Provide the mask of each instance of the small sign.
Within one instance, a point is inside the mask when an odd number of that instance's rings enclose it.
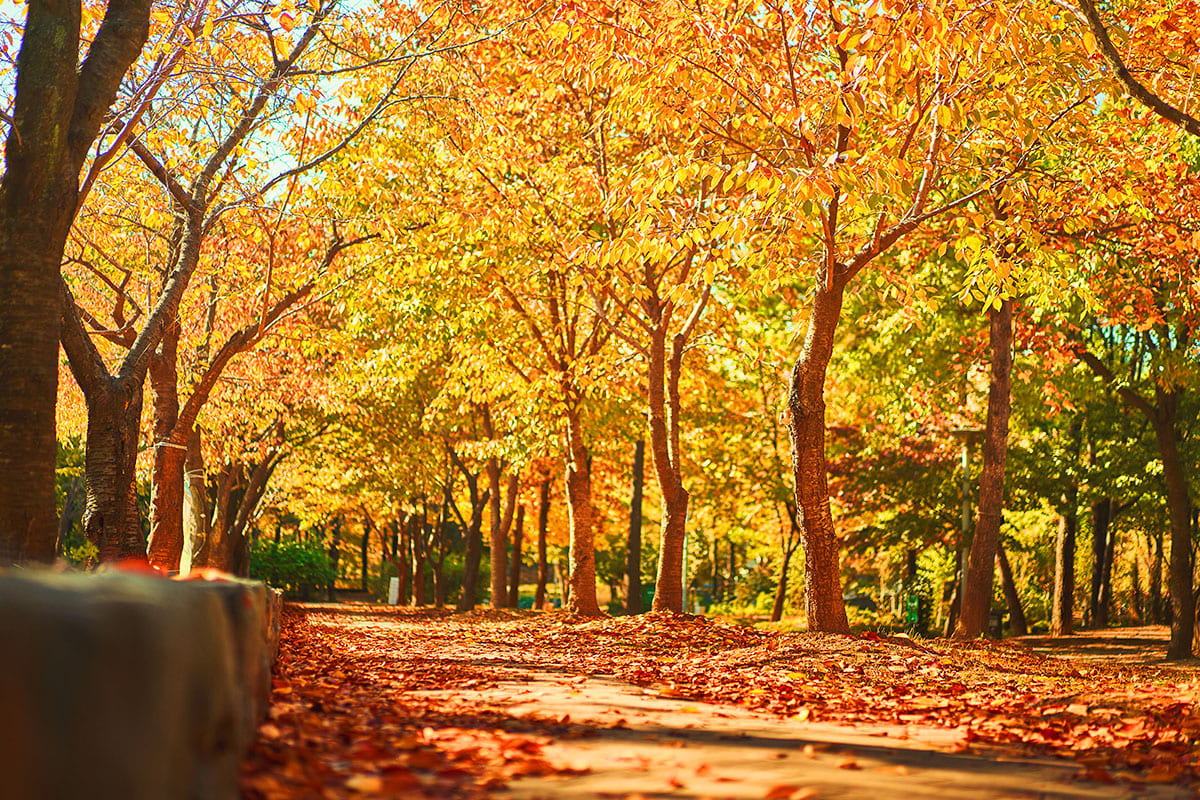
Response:
[[[388,599],[388,603],[392,605],[397,605],[399,600],[400,582],[399,577],[392,577],[390,579]]]

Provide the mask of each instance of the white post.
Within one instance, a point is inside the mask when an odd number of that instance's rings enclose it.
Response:
[[[392,605],[397,605],[399,600],[400,582],[399,577],[391,577],[389,587],[388,603]]]

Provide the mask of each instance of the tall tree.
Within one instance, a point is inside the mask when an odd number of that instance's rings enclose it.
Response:
[[[990,375],[987,417],[976,526],[971,543],[969,558],[962,583],[961,609],[955,637],[969,639],[979,636],[987,630],[993,592],[993,583],[1000,531],[1003,522],[1005,467],[1008,444],[1008,431],[1011,406],[1012,330],[1012,299],[1005,299],[989,312]]]
[[[151,2],[147,0],[111,0],[85,54],[81,53],[82,2],[68,0],[30,0],[16,65],[15,92],[5,149],[5,169],[0,184],[0,370],[5,377],[0,383],[0,563],[53,560],[56,546],[55,478],[58,347],[62,302],[60,267],[68,233],[80,200],[80,174],[99,135],[105,147],[129,134],[121,125],[106,122],[121,82],[148,39]]]

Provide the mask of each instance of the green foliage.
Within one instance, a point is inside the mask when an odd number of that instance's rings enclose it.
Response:
[[[277,543],[260,537],[250,548],[250,576],[282,590],[286,599],[306,601],[315,599],[324,588],[335,579],[336,573],[322,544],[318,541],[306,541],[286,540]]]

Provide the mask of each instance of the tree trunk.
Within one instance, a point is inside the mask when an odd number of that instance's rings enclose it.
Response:
[[[1163,624],[1165,617],[1165,605],[1162,590],[1163,554],[1163,540],[1161,532],[1149,534],[1153,539],[1153,555],[1151,562],[1149,586],[1152,621],[1156,624]]]
[[[491,491],[490,512],[490,565],[491,603],[494,608],[503,608],[507,603],[506,583],[507,547],[507,540],[502,523],[502,504],[501,469],[498,459],[494,457],[488,460],[486,468]]]
[[[487,467],[492,493],[491,506],[490,551],[491,575],[491,600],[493,608],[502,608],[508,606],[508,597],[506,577],[508,569],[508,534],[512,524],[516,497],[519,487],[517,474],[513,472],[509,475],[503,497],[503,511],[501,507],[500,464],[494,459],[490,459]]]
[[[430,545],[435,532],[433,526],[439,521],[435,518],[433,523],[428,522],[428,508],[426,507],[413,541],[412,586],[412,606],[417,607],[426,605],[425,588],[425,569]]]
[[[993,581],[1004,502],[1004,479],[1011,397],[1012,332],[1012,300],[1004,300],[999,310],[990,311],[991,375],[977,520],[962,588],[962,603],[955,638],[972,639],[986,632],[991,606]]]
[[[170,573],[179,569],[183,546],[183,509],[184,475],[187,447],[172,441],[172,434],[178,421],[179,409],[177,382],[177,354],[180,326],[176,319],[165,329],[157,352],[151,357],[149,365],[149,382],[152,390],[153,446],[151,481],[150,536],[147,549],[149,563]]]
[[[0,544],[0,564],[54,560],[59,525],[55,506],[57,385],[62,304],[60,267],[68,233],[80,200],[79,175],[92,143],[110,108],[124,74],[140,52],[149,32],[149,0],[108,4],[103,24],[82,59],[80,51],[81,3],[29,3],[14,75],[8,75],[13,93],[0,189]],[[95,513],[104,494],[115,493],[107,513],[127,518],[130,510],[121,486],[90,488],[88,506]],[[132,546],[132,537],[105,543],[106,552],[124,553]],[[111,463],[98,470],[110,473],[124,469]],[[124,451],[104,457],[111,462],[123,460]],[[112,521],[92,520],[104,531]],[[120,528],[129,525],[123,518],[115,521]]]
[[[785,549],[778,582],[771,614],[770,621],[777,622],[781,620],[785,604],[791,558],[794,552],[794,546]]]
[[[1176,396],[1156,386],[1158,413],[1153,423],[1162,463],[1170,522],[1170,536],[1171,550],[1168,565],[1168,580],[1172,609],[1171,635],[1167,656],[1171,661],[1190,657],[1195,629],[1196,599],[1193,593],[1193,573],[1190,525],[1191,504],[1188,492],[1187,477],[1178,448],[1179,437],[1176,426]]]
[[[824,386],[827,367],[832,356],[834,336],[840,315],[844,287],[835,283],[823,270],[818,276],[804,346],[793,367],[788,394],[788,423],[796,501],[805,550],[805,607],[809,631],[850,632],[842,592],[837,539],[830,506],[825,449],[825,417]]]
[[[1067,509],[1060,518],[1058,533],[1055,546],[1055,573],[1050,628],[1051,636],[1061,636],[1070,635],[1073,631],[1075,575],[1075,549],[1078,518],[1075,509],[1077,498],[1077,488],[1072,484],[1064,500]]]
[[[142,382],[135,379],[107,379],[101,391],[88,398],[88,432],[85,453],[85,471],[87,487],[87,502],[84,519],[86,537],[97,547],[99,560],[145,559],[145,548],[136,491],[136,463],[142,405]]]
[[[522,542],[525,512],[525,507],[522,503],[517,510],[515,525],[512,540],[513,548],[508,585],[509,590],[508,607],[513,608],[519,608],[519,597],[520,575],[522,560]]]
[[[206,484],[206,471],[202,448],[202,436],[200,428],[194,427],[190,437],[186,454],[183,517],[183,548],[180,561],[180,572],[185,575],[190,571],[195,555],[202,550],[209,535],[210,512]]]
[[[1093,629],[1105,629],[1108,625],[1107,607],[1104,601],[1104,584],[1110,571],[1107,567],[1108,555],[1111,550],[1109,542],[1111,535],[1111,523],[1113,503],[1112,499],[1105,497],[1091,503],[1091,516],[1093,564],[1089,600],[1089,627]]]
[[[578,408],[569,404],[567,410],[567,439],[566,484],[570,523],[570,574],[568,580],[566,607],[569,612],[583,616],[598,617],[602,615],[598,605],[595,583],[594,512],[591,500],[591,483],[588,451],[583,438],[582,422]]]
[[[1064,477],[1063,510],[1060,520],[1058,533],[1055,544],[1055,565],[1053,597],[1050,619],[1050,632],[1052,636],[1070,635],[1073,630],[1075,581],[1075,558],[1078,521],[1078,486],[1076,478],[1068,472]],[[1073,462],[1078,462],[1081,443],[1082,419],[1077,416],[1069,425],[1070,455]]]
[[[478,476],[466,474],[472,509],[472,516],[465,532],[466,546],[461,594],[455,610],[460,613],[471,610],[475,607],[480,564],[482,556],[482,523],[483,511],[490,495],[486,492],[481,499],[478,490]]]
[[[360,545],[360,591],[364,593],[368,592],[368,562],[369,540],[369,529],[364,523]]]
[[[551,478],[547,475],[542,481],[539,498],[537,558],[538,562],[537,586],[534,603],[535,609],[541,609],[545,607],[548,576],[547,531],[550,506]]]
[[[632,468],[630,509],[626,569],[626,614],[638,614],[642,612],[641,554],[642,550],[642,510],[644,475],[644,440],[640,439],[635,444]]]
[[[997,557],[1000,568],[1002,586],[1009,612],[1011,633],[1015,636],[1025,636],[1028,632],[1028,625],[1014,580],[1010,564],[1002,544],[998,544]]]
[[[332,568],[332,577],[327,586],[327,600],[333,603],[336,599],[336,585],[339,574],[340,554],[340,530],[342,521],[340,515],[332,521],[328,553],[330,564]]]
[[[683,347],[682,336],[676,336],[668,362],[665,350],[665,332],[659,331],[653,335],[649,353],[648,392],[650,443],[652,459],[662,498],[662,512],[659,560],[652,611],[683,612],[685,577],[683,567],[689,495],[682,483],[679,432],[680,401],[678,387]]]

